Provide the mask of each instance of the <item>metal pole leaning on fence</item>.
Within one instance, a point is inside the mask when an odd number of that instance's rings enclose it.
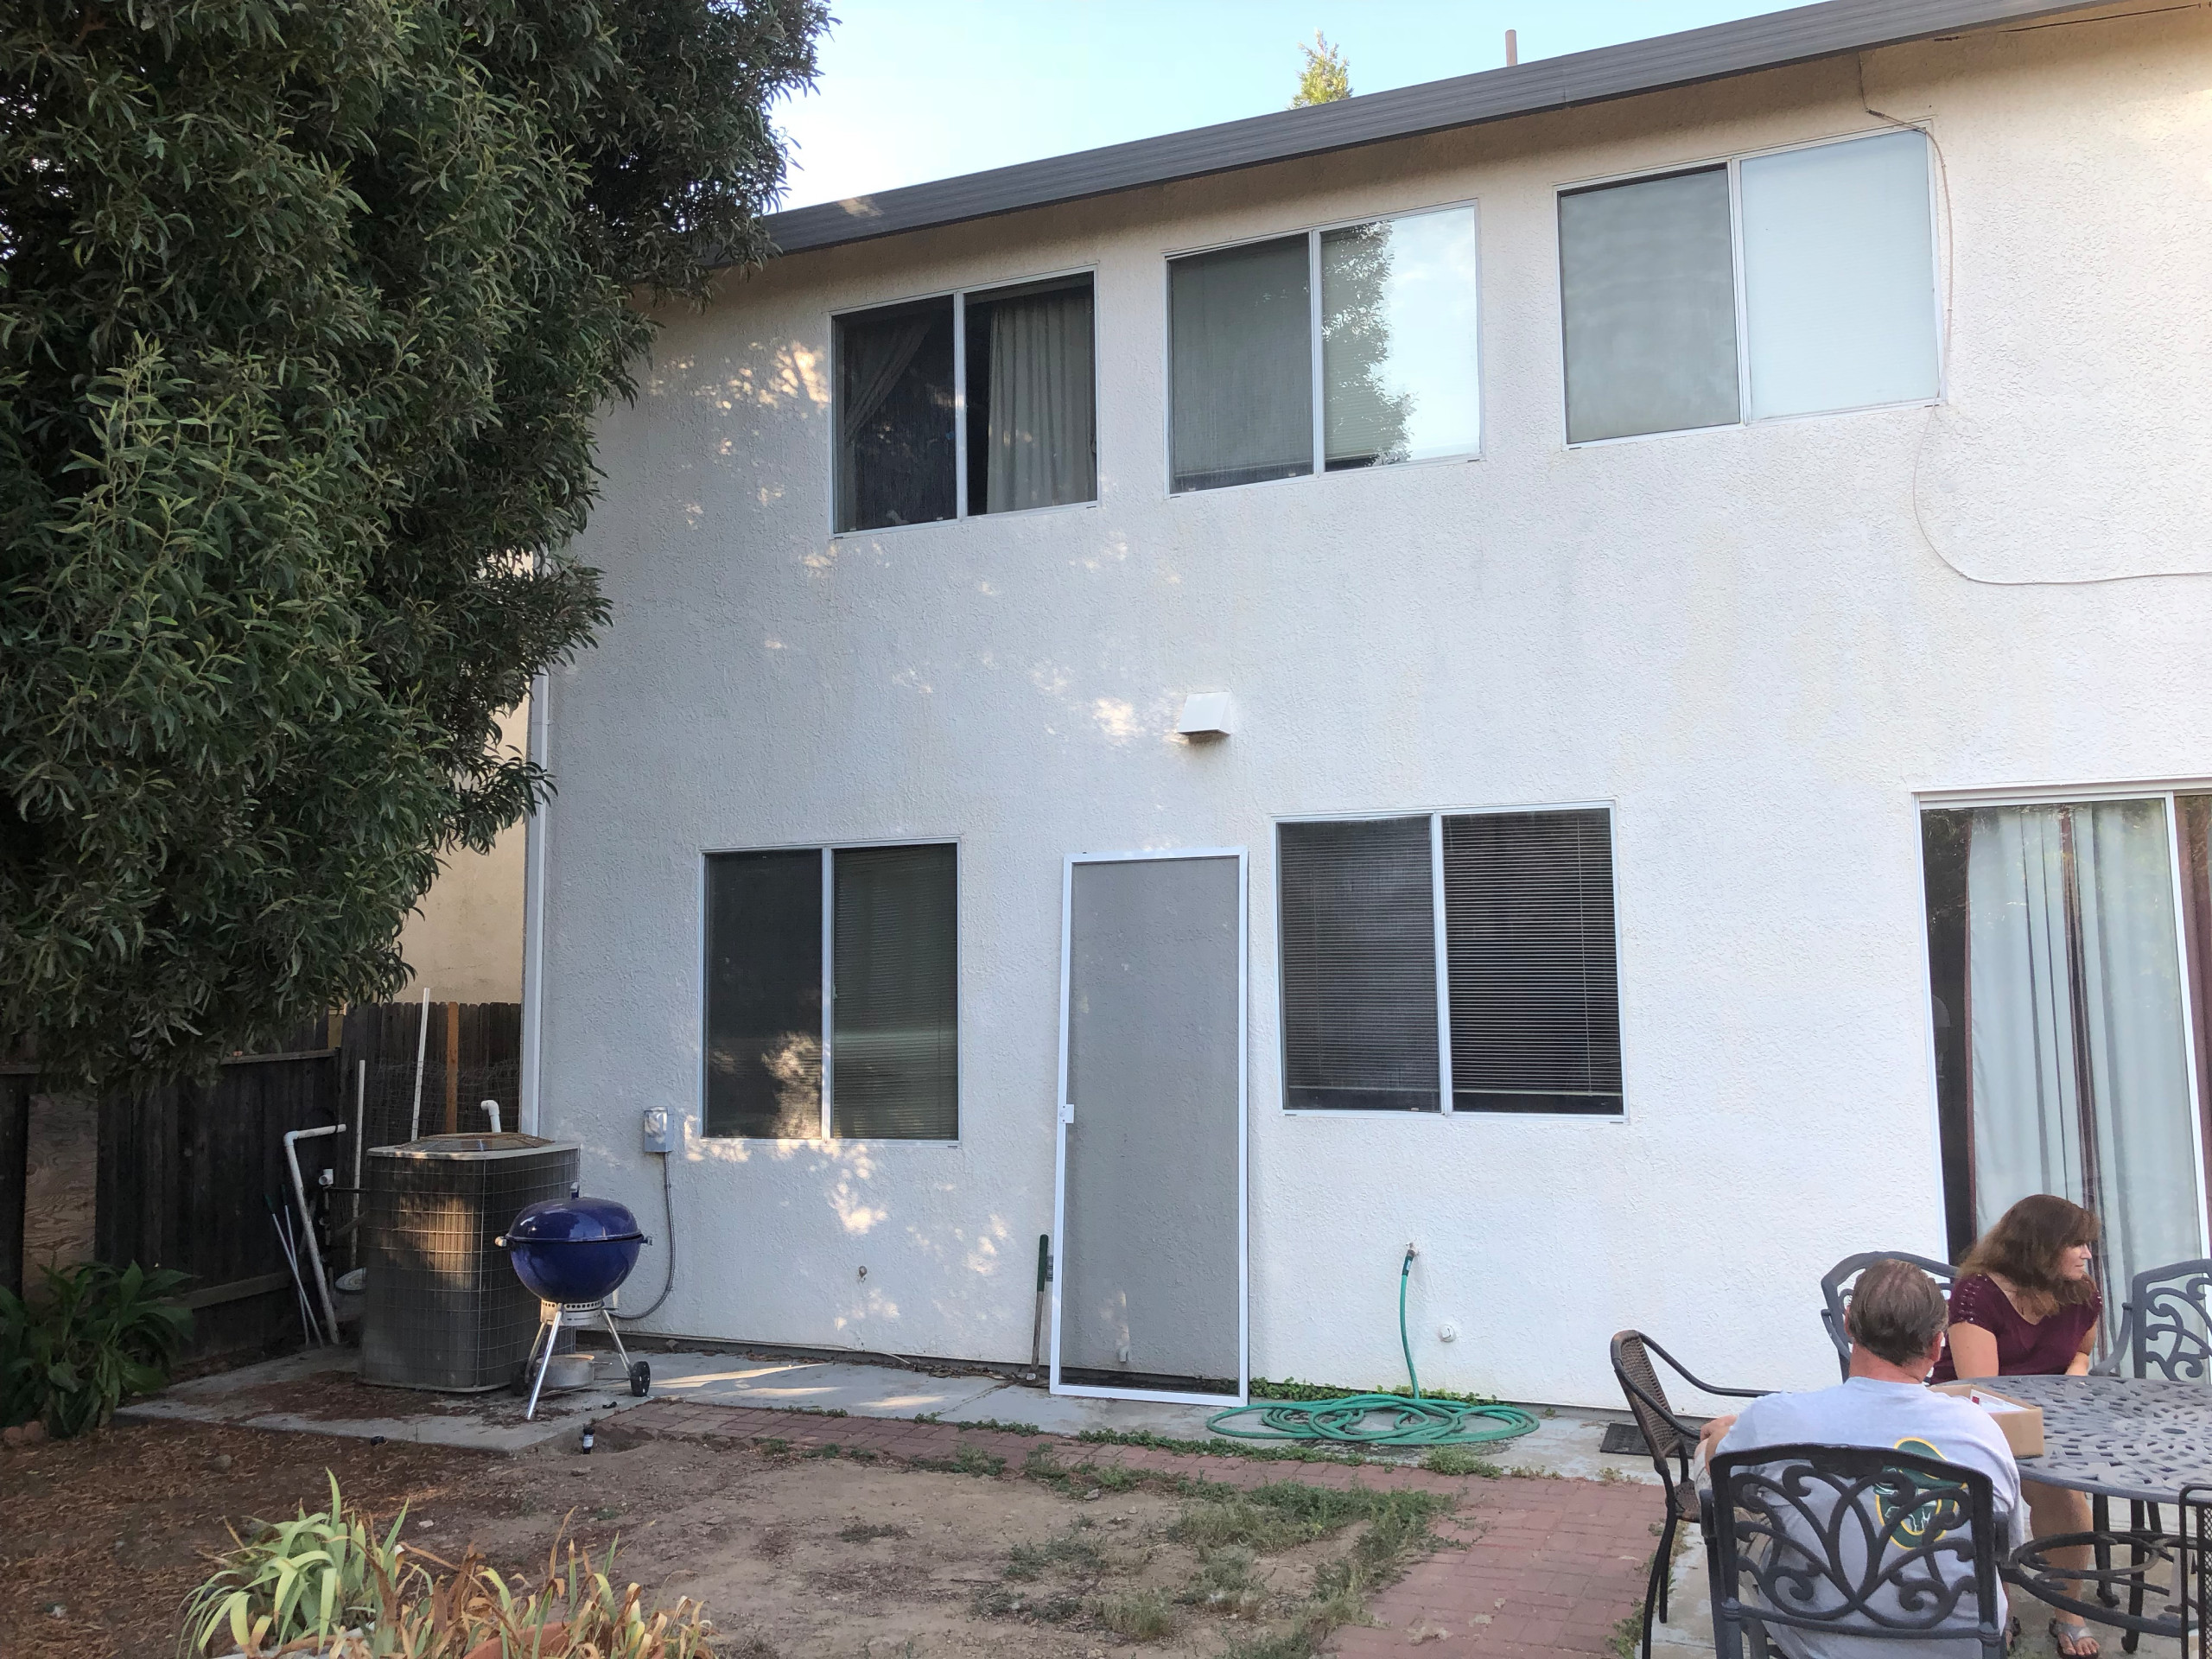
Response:
[[[360,1228],[362,1201],[363,1157],[365,1136],[365,1083],[366,1060],[357,1061],[357,1106],[354,1128],[353,1196],[353,1224],[350,1247],[355,1268],[361,1266]]]
[[[339,1340],[338,1320],[306,1196],[296,1154],[296,1142],[302,1139],[336,1135],[342,1131],[343,1124],[335,1124],[288,1132],[283,1137],[285,1155],[303,1230],[305,1245],[313,1268],[316,1286],[331,1342],[334,1344]]]
[[[414,1084],[410,1141],[419,1138],[423,1080],[427,1039],[429,992],[426,985],[423,994]]]

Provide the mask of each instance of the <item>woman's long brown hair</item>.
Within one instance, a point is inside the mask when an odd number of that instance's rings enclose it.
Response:
[[[2018,1200],[1976,1242],[1957,1269],[1961,1274],[1996,1274],[2050,1306],[2080,1305],[2097,1294],[2092,1279],[2068,1280],[2061,1271],[2061,1255],[2068,1248],[2096,1243],[2101,1226],[2094,1213],[2054,1194],[2037,1194]]]

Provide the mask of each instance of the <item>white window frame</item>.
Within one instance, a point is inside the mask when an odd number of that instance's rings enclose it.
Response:
[[[2212,794],[2212,779],[2194,780],[2164,779],[2133,785],[2107,783],[2073,787],[2049,785],[1983,788],[1923,789],[1913,791],[1911,813],[1918,957],[1922,969],[1922,994],[1919,1005],[1936,1200],[1935,1236],[1948,1245],[1939,1060],[1932,1012],[1936,993],[1929,948],[1924,817],[1928,811],[2146,800],[2162,801],[2168,836],[2170,874],[2190,1093],[2195,1179],[2197,1185],[2201,1254],[2212,1256],[2212,1172],[2206,1167],[2201,1085],[2196,1002],[2190,980],[2177,796]]]
[[[825,514],[832,540],[936,529],[976,518],[995,519],[1096,509],[1104,474],[1103,404],[1103,364],[1099,350],[1099,282],[1096,265],[1086,265],[955,288],[933,289],[830,310],[829,318],[830,458],[826,476]],[[969,457],[966,372],[966,305],[970,297],[983,302],[1002,290],[1049,283],[1071,282],[1080,276],[1090,279],[1092,306],[1094,494],[1087,500],[992,512],[969,512],[968,474]],[[952,302],[954,343],[955,513],[950,518],[862,530],[839,530],[836,524],[840,439],[837,390],[841,383],[838,346],[841,321],[887,309],[949,298]]]
[[[1208,497],[1245,489],[1283,486],[1323,478],[1401,472],[1412,467],[1457,465],[1484,460],[1489,423],[1483,368],[1483,339],[1488,314],[1484,299],[1482,223],[1478,199],[1471,197],[1405,209],[1368,213],[1346,219],[1164,251],[1161,264],[1163,490],[1167,500]],[[1326,470],[1320,253],[1320,238],[1330,232],[1375,224],[1465,210],[1474,216],[1476,254],[1475,382],[1478,431],[1473,448],[1378,467],[1343,468],[1333,474]],[[1173,404],[1173,266],[1181,259],[1266,243],[1285,241],[1301,235],[1306,239],[1313,433],[1312,468],[1307,474],[1179,492],[1174,488]]]
[[[963,899],[966,845],[958,836],[913,836],[836,841],[751,842],[700,847],[696,858],[695,965],[695,1027],[700,1037],[694,1125],[700,1142],[821,1147],[842,1144],[876,1150],[897,1147],[957,1148],[962,1145],[961,1132],[950,1140],[897,1138],[837,1140],[834,1135],[834,853],[896,847],[951,846],[955,859],[955,1032],[965,1033],[966,906]],[[818,851],[821,856],[823,952],[822,988],[822,1102],[818,1134],[809,1136],[708,1135],[705,1127],[709,1073],[708,956],[710,907],[709,860],[721,854]],[[967,1116],[964,1087],[965,1036],[955,1039],[955,1106],[957,1131],[964,1132]]]
[[[1925,123],[1893,123],[1812,139],[1554,184],[1551,222],[1555,308],[1554,346],[1559,385],[1558,433],[1563,448],[1579,450],[1811,420],[1826,419],[1868,412],[1939,405],[1948,399],[1948,250],[1942,208],[1942,178],[1934,137]],[[1833,146],[1904,130],[1919,131],[1926,143],[1932,262],[1930,293],[1934,313],[1937,386],[1934,396],[1833,410],[1753,417],[1742,213],[1741,168],[1744,162],[1773,156]],[[1735,422],[1576,441],[1569,437],[1564,308],[1565,271],[1560,235],[1560,200],[1568,194],[1717,168],[1726,168],[1728,188],[1739,415]]]
[[[1587,800],[1287,815],[1273,819],[1277,830],[1285,824],[1386,822],[1425,817],[1429,820],[1440,1072],[1440,1106],[1434,1112],[1292,1106],[1288,1100],[1288,1021],[1283,1004],[1281,844],[1279,833],[1271,837],[1275,905],[1276,1057],[1280,1112],[1286,1116],[1398,1122],[1433,1119],[1624,1125],[1630,1116],[1628,1081],[1630,1072],[1619,902],[1620,871],[1618,803],[1609,799]],[[1449,953],[1443,849],[1443,820],[1452,817],[1593,811],[1605,812],[1612,855],[1616,1001],[1623,1073],[1622,1107],[1618,1112],[1522,1112],[1459,1111],[1453,1104],[1450,1018]]]

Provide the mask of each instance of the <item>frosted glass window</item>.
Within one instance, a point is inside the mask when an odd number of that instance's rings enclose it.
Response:
[[[1170,264],[1173,488],[1178,493],[1297,475],[1313,471],[1311,302],[1307,237],[1299,236],[1178,259]]]
[[[1939,386],[1927,141],[1919,131],[1903,131],[1745,160],[1739,166],[1751,412],[1754,418],[1818,412],[1934,397]]]
[[[1568,438],[1575,442],[1735,423],[1741,418],[1727,168],[1715,168],[1573,192],[1560,196],[1559,207]]]
[[[1325,467],[1335,470],[1472,453],[1479,443],[1479,401],[1477,357],[1476,221],[1471,208],[1382,220],[1323,234],[1320,242]]]

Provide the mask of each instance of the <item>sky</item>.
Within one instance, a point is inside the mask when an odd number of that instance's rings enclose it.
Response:
[[[1319,29],[1345,54],[1355,95],[1503,67],[1506,29],[1516,29],[1522,62],[1782,10],[1773,0],[830,0],[836,22],[820,48],[821,74],[815,91],[786,102],[775,117],[794,146],[786,207],[804,206],[1270,111],[1288,105],[1303,61],[1298,47]]]

